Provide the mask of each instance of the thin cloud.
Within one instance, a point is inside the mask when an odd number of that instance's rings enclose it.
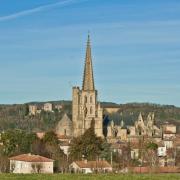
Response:
[[[21,17],[33,14],[34,13],[35,13],[51,9],[51,8],[60,7],[66,6],[76,3],[83,2],[86,0],[65,0],[63,1],[58,2],[51,4],[43,5],[35,8],[29,9],[22,11],[12,14],[5,16],[0,16],[0,22],[11,20]]]

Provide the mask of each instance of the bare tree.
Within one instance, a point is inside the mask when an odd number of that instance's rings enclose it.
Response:
[[[42,167],[42,163],[33,163],[32,165],[31,163],[32,170],[33,168],[33,173],[40,173],[42,169],[43,165]]]

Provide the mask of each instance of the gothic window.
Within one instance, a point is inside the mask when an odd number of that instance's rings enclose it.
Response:
[[[64,129],[64,135],[66,135],[66,129]]]
[[[85,108],[85,118],[87,116],[87,112],[88,112],[87,108]]]
[[[84,96],[84,104],[88,103],[87,102],[87,96]]]
[[[91,106],[90,108],[90,114],[94,113],[93,112],[93,110]]]
[[[97,109],[95,112],[95,116],[97,117],[98,116]]]
[[[94,102],[93,101],[92,96],[90,96],[90,103]]]

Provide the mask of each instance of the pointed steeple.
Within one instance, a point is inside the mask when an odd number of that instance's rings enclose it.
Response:
[[[88,33],[88,38],[86,50],[86,56],[85,61],[84,72],[83,81],[83,85],[82,89],[86,91],[86,90],[89,91],[87,90],[91,91],[95,90],[94,84],[93,69],[92,63],[91,50],[90,40],[90,36]]]
[[[139,116],[138,117],[138,121],[143,121],[142,113],[140,112]]]
[[[122,118],[121,123],[121,128],[124,127],[124,122]]]

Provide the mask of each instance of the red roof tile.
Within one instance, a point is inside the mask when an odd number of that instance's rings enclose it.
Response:
[[[104,161],[86,161],[88,162],[84,161],[75,161],[76,164],[81,168],[111,168],[111,166],[108,162],[103,160]]]
[[[155,172],[162,173],[180,173],[180,167],[175,166],[173,167],[158,167],[155,169],[154,170]],[[132,171],[135,173],[148,173],[152,170],[151,169],[150,167],[136,167],[132,168]]]
[[[176,133],[169,130],[165,131],[164,130],[164,134],[176,134]]]
[[[38,155],[26,154],[23,154],[16,156],[8,158],[11,160],[23,161],[28,162],[53,162],[54,160]]]

